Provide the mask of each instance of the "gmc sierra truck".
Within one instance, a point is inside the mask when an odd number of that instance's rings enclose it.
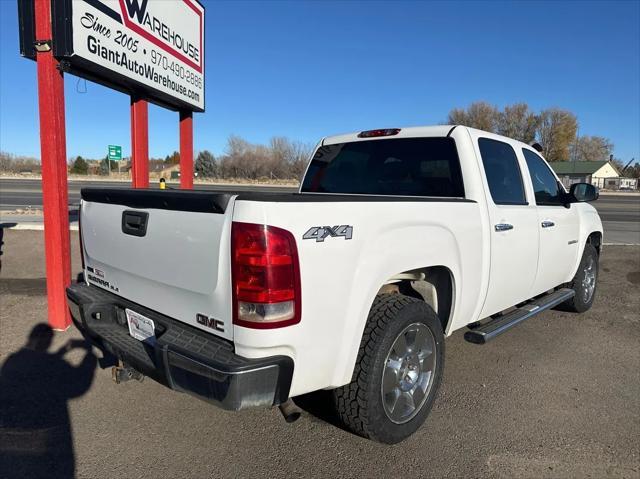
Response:
[[[229,410],[279,405],[289,420],[300,413],[290,398],[320,390],[331,390],[338,416],[354,433],[385,443],[396,443],[410,436],[424,421],[434,401],[444,371],[444,338],[465,327],[464,339],[482,345],[521,322],[555,306],[580,313],[590,308],[594,300],[603,230],[597,211],[586,202],[597,199],[597,189],[588,183],[574,184],[567,192],[534,146],[459,125],[371,130],[323,138],[315,149],[298,192],[287,193],[190,191],[83,188],[80,217],[84,280],[67,288],[68,302],[75,324],[102,349],[120,359],[115,378],[148,376],[174,390],[186,392]]]

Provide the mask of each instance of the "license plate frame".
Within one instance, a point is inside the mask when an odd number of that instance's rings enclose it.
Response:
[[[130,336],[139,341],[149,344],[154,344],[156,339],[155,334],[155,324],[153,320],[135,311],[129,309],[125,309],[125,313],[127,320]]]

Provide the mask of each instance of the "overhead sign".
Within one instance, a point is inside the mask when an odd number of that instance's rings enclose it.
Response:
[[[122,147],[118,145],[109,145],[108,148],[108,159],[111,160],[116,161],[120,161],[122,158]]]
[[[204,7],[195,0],[53,0],[53,54],[60,59],[63,67],[75,74],[139,96],[175,109],[204,111]]]

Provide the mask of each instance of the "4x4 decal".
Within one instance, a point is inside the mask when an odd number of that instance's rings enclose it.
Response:
[[[349,225],[332,226],[312,227],[303,235],[303,239],[314,239],[318,242],[323,242],[328,237],[344,237],[346,241],[352,239],[353,233],[353,227]]]

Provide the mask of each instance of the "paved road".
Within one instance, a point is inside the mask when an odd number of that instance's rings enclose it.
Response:
[[[9,423],[0,423],[0,469],[2,478],[62,477],[62,471],[75,468],[78,478],[293,478],[488,478],[493,479],[638,478],[640,473],[640,246],[613,246],[604,249],[596,303],[590,311],[581,315],[552,311],[529,320],[484,347],[464,342],[461,330],[446,340],[445,372],[442,387],[427,422],[415,435],[397,446],[385,446],[365,440],[331,425],[321,396],[300,403],[309,411],[295,424],[286,424],[276,409],[256,409],[235,413],[223,411],[192,397],[171,391],[150,380],[114,385],[107,370],[98,369],[90,362],[71,371],[60,358],[25,351],[12,362],[14,373],[1,383],[0,392],[13,401]],[[9,231],[5,231],[2,273],[0,277],[0,364],[21,348],[34,325],[47,320],[42,233],[32,231]],[[55,352],[70,339],[80,338],[73,327],[67,333],[57,333],[50,351]],[[76,346],[63,359],[78,367],[86,352]],[[77,235],[72,232],[73,272],[80,270]],[[62,394],[72,384],[75,398],[67,402]]]
[[[640,196],[606,195],[602,195],[594,204],[600,215],[603,222],[604,234],[606,243],[623,244],[640,244]]]
[[[599,200],[593,203],[599,212],[604,223],[606,242],[621,244],[640,244],[640,196],[634,195],[625,196],[619,195],[602,195]],[[0,179],[0,210],[24,209],[28,207],[41,208],[42,204],[41,184],[40,180],[6,179]],[[91,186],[130,187],[130,182],[80,181],[69,181],[69,205],[78,204],[80,200],[80,188]],[[294,187],[241,185],[201,185],[195,185],[196,189],[245,191],[252,190],[283,191],[295,191]],[[28,217],[9,217],[4,215],[2,221],[42,221],[38,218]]]
[[[5,179],[0,179],[0,209],[10,209],[32,207],[42,207],[41,180]],[[69,204],[78,204],[80,200],[80,189],[84,187],[120,187],[125,188],[130,187],[130,182],[88,181],[69,181]],[[296,189],[291,187],[273,186],[235,185],[205,185],[199,184],[194,186],[197,189],[216,190],[253,191],[257,190],[278,191],[291,191]]]

